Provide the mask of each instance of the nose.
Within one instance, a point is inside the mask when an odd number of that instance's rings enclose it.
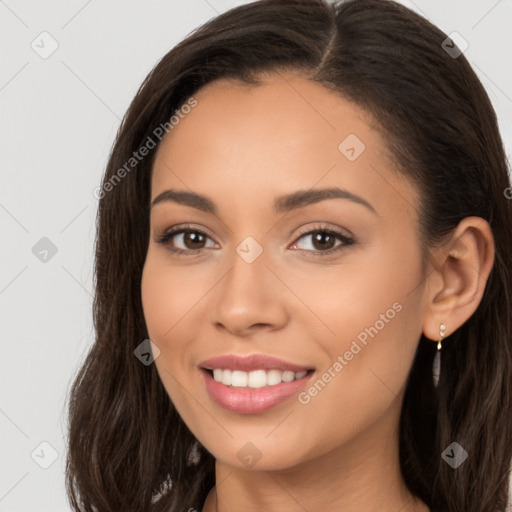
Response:
[[[287,288],[277,276],[264,250],[255,260],[249,263],[235,252],[232,261],[232,266],[225,276],[218,285],[212,297],[214,304],[210,314],[211,318],[217,329],[223,329],[239,336],[247,336],[261,330],[275,330],[283,328],[289,318],[289,312],[286,306]]]

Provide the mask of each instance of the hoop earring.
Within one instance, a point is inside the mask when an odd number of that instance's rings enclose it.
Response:
[[[437,351],[434,358],[433,365],[433,385],[437,388],[440,376],[441,366],[441,347],[442,341],[445,335],[445,326],[442,322],[440,325],[440,338],[437,345]]]

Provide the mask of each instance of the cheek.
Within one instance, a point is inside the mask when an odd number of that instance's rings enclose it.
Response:
[[[347,441],[387,414],[399,414],[400,402],[421,333],[421,310],[418,296],[408,293],[412,290],[408,285],[412,276],[401,281],[393,280],[391,273],[379,276],[367,274],[365,279],[372,284],[372,288],[355,287],[356,293],[351,295],[346,291],[337,294],[340,299],[340,306],[324,311],[326,320],[336,333],[331,339],[324,337],[317,340],[327,354],[326,363],[320,370],[318,377],[300,398],[301,415],[305,418],[322,418],[328,428],[323,429],[321,444],[326,449],[342,440]],[[305,446],[318,445],[317,433],[312,429],[304,429],[302,440]],[[342,306],[343,301],[348,299],[346,308]]]
[[[147,256],[142,275],[141,286],[141,296],[144,316],[149,337],[159,348],[160,354],[155,363],[164,387],[176,406],[183,401],[183,386],[186,379],[190,379],[190,372],[193,370],[199,356],[195,351],[195,340],[200,339],[200,331],[207,318],[208,294],[218,279],[218,273],[212,272],[199,265],[171,265],[164,251],[150,247]]]
[[[419,254],[415,254],[414,248],[391,244],[385,247],[375,247],[373,251],[368,251],[365,258],[356,258],[339,267],[339,275],[332,280],[324,279],[323,289],[309,287],[308,304],[330,329],[329,333],[324,329],[316,336],[318,345],[322,346],[327,356],[325,365],[321,370],[332,372],[326,376],[326,381],[333,373],[338,384],[327,386],[336,389],[355,407],[346,391],[362,400],[359,405],[372,400],[381,391],[390,398],[399,393],[407,378],[421,334],[422,322],[421,271]]]
[[[208,284],[193,266],[182,268],[175,266],[171,266],[165,257],[150,249],[143,270],[141,285],[141,296],[145,320],[150,338],[163,346],[158,348],[166,350],[171,349],[184,338],[177,335],[186,326],[189,338],[193,336],[193,332],[189,329],[195,327],[188,322],[189,314],[195,314],[196,310],[202,307],[202,301],[208,289]]]
[[[193,286],[181,277],[179,270],[174,267],[170,267],[162,257],[150,248],[147,256],[142,275],[141,286],[141,295],[143,311],[149,338],[156,344],[161,352],[154,362],[160,378],[165,389],[171,400],[177,408],[183,407],[182,400],[182,384],[188,363],[186,359],[187,354],[185,347],[187,340],[194,336],[191,325],[187,325],[187,336],[183,335],[182,329],[187,324],[186,317],[187,312],[198,300],[198,282]]]
[[[296,303],[303,311],[294,310],[293,321],[301,323],[314,338],[327,349],[331,358],[349,350],[352,340],[357,339],[363,343],[380,340],[383,349],[391,350],[396,342],[399,349],[408,343],[404,340],[414,340],[408,335],[417,333],[409,328],[418,328],[420,307],[421,274],[420,259],[412,242],[382,236],[373,246],[367,245],[347,254],[337,265],[322,266],[312,269],[312,265],[296,265],[294,270],[280,269],[280,273],[293,290],[296,296],[302,299],[300,303],[291,297],[288,307]]]
[[[191,289],[180,285],[176,272],[172,272],[150,250],[144,266],[141,283],[141,296],[144,315],[149,338],[161,351],[155,363],[161,379],[170,396],[174,387],[175,378],[180,379],[175,368],[183,368],[184,361],[181,359],[184,352],[180,344],[184,341],[179,335],[180,320],[185,314],[185,307],[191,299],[187,297]]]

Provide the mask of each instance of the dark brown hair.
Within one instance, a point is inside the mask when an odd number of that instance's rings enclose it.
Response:
[[[142,83],[121,124],[106,167],[97,220],[94,315],[96,339],[71,388],[69,399],[69,430],[66,486],[74,510],[107,512],[200,510],[214,482],[214,457],[199,445],[199,464],[187,463],[196,439],[175,410],[159,378],[155,365],[144,366],[134,355],[134,349],[148,337],[141,302],[141,277],[149,240],[149,210],[151,173],[155,150],[143,159],[113,187],[104,187],[161,124],[166,122],[199,88],[221,77],[255,84],[266,73],[295,70],[349,99],[374,117],[396,163],[396,171],[411,180],[422,194],[419,215],[423,254],[442,243],[464,217],[477,216],[489,221],[495,241],[495,261],[480,304],[474,314],[443,343],[441,377],[437,390],[432,386],[431,372],[435,344],[422,335],[408,381],[400,422],[400,464],[407,487],[435,511],[458,512],[503,512],[506,507],[512,447],[512,346],[511,303],[512,275],[511,201],[504,196],[509,183],[507,163],[494,111],[487,94],[463,54],[455,58],[441,46],[447,35],[422,17],[390,0],[321,1],[267,0],[235,7],[201,26],[162,58]],[[463,464],[454,470],[440,456],[450,443],[458,442],[470,455]]]

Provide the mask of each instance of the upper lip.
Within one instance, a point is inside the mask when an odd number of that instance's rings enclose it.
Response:
[[[312,370],[313,368],[289,362],[273,357],[260,354],[248,355],[250,356],[223,355],[215,357],[202,361],[199,366],[208,370],[219,369],[227,369],[245,371],[247,372],[260,369],[269,370],[274,369],[282,371],[292,371],[296,373],[303,371]]]

